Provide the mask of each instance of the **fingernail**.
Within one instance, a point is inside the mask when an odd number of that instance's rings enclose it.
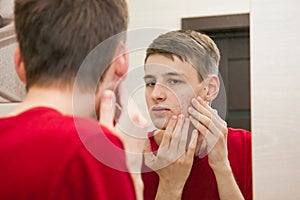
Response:
[[[176,117],[175,115],[171,117],[172,120],[176,120],[177,119],[177,115]]]
[[[193,132],[195,138],[200,135],[199,131],[196,129],[194,129]]]
[[[198,100],[202,102],[203,102],[203,99],[199,96],[198,95],[197,100]]]
[[[196,99],[194,98],[192,98],[192,103],[195,103],[196,101]]]
[[[198,132],[195,128],[192,132],[192,136],[191,141],[194,141],[196,139]]]
[[[107,100],[105,101],[110,100],[111,100],[113,95],[114,94],[110,91],[104,91],[104,95],[103,93],[104,100]]]

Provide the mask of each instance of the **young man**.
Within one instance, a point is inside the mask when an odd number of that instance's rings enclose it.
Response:
[[[109,43],[110,47],[105,49],[105,54],[96,55],[84,73],[79,76],[77,74],[84,59],[96,46],[108,38],[126,30],[128,22],[127,6],[125,0],[111,0],[107,1],[99,0],[88,1],[82,0],[15,0],[15,26],[19,46],[16,51],[14,58],[16,71],[21,80],[26,84],[27,96],[14,110],[5,117],[0,119],[0,199],[96,199],[136,199],[135,192],[132,179],[128,171],[123,150],[123,145],[118,137],[90,117],[94,115],[93,110],[100,108],[100,96],[102,103],[101,107],[109,105],[113,92],[103,92],[107,89],[114,89],[118,80],[126,73],[128,66],[128,59],[124,45],[125,37],[118,37]],[[90,104],[86,101],[87,97],[95,101]],[[73,106],[74,100],[81,103]],[[102,109],[97,115],[106,113]],[[98,84],[101,75],[105,70],[105,73]],[[110,64],[108,68],[102,62]],[[105,121],[101,115],[100,120]]]
[[[226,124],[208,104],[214,100],[218,93],[220,85],[218,77],[218,66],[220,58],[219,50],[213,41],[206,35],[193,31],[174,31],[161,35],[155,39],[146,51],[145,66],[146,101],[152,121],[157,129],[150,134],[149,141],[149,146],[146,150],[144,171],[154,171],[142,174],[144,183],[144,199],[226,199],[252,199],[251,134],[246,130],[227,128]],[[196,149],[193,144],[197,136],[197,131],[199,135]],[[185,148],[190,139],[192,144]],[[197,152],[195,158],[192,152]]]

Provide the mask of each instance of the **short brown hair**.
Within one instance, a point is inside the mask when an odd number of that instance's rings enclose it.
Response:
[[[22,55],[25,65],[26,71],[27,89],[35,84],[47,86],[50,85],[63,86],[68,85],[73,83],[77,72],[81,64],[90,51],[103,41],[114,35],[127,30],[128,18],[128,12],[125,0],[15,0],[15,26],[17,37]],[[114,47],[108,55],[112,58],[116,45],[114,43]],[[87,76],[85,81],[90,82],[92,78]],[[105,69],[108,66],[97,66]]]
[[[220,59],[220,54],[219,50],[213,40],[208,36],[199,32],[191,30],[179,30],[175,31],[171,31],[167,33],[163,34],[159,36],[155,39],[153,41],[147,49],[146,54],[145,63],[150,55],[156,54],[160,54],[173,59],[173,56],[177,56],[179,58],[183,61],[189,62],[198,72],[200,81],[201,80],[210,74],[218,74],[218,67]]]

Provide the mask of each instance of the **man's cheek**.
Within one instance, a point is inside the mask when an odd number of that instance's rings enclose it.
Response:
[[[180,111],[180,113],[186,116],[187,118],[188,114],[188,102],[189,101],[185,100],[181,102],[180,103],[180,107],[179,105]]]

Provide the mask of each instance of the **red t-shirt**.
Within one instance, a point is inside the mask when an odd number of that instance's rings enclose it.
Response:
[[[17,199],[22,199],[57,200],[68,199],[72,200],[81,199],[136,199],[132,180],[130,174],[126,172],[127,168],[122,144],[118,138],[105,128],[99,126],[96,120],[81,118],[74,118],[70,116],[65,116],[53,109],[43,107],[39,107],[28,110],[16,116],[3,118],[0,119],[0,200]]]
[[[231,167],[236,181],[243,195],[246,200],[252,200],[252,168],[251,145],[251,133],[245,130],[228,128],[228,140],[227,144],[228,148],[228,155]],[[207,156],[201,159],[199,157],[195,157],[193,165],[191,171],[190,175],[184,187],[182,198],[184,200],[201,200],[199,199],[208,200],[215,200],[219,199],[219,197],[216,180],[215,176],[211,168],[208,163],[208,158]],[[156,173],[152,171],[152,172],[143,173],[142,176],[144,183],[144,200],[151,200],[155,199],[159,181],[159,177]],[[155,142],[154,137],[149,137],[152,147],[152,151],[158,151],[158,146]],[[150,169],[143,165],[144,170],[150,171]]]

